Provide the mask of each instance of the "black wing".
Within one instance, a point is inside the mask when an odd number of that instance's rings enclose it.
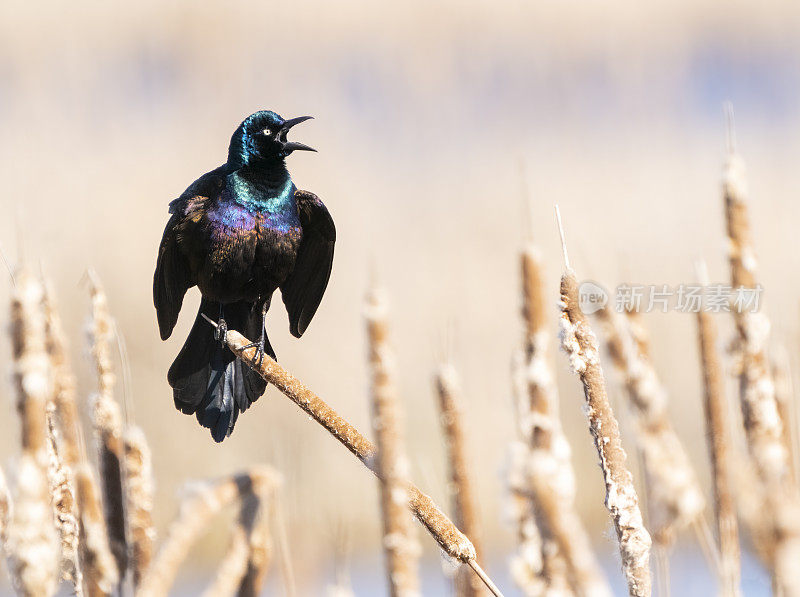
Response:
[[[194,285],[187,250],[192,244],[192,233],[210,198],[215,197],[224,186],[224,168],[222,167],[206,174],[190,185],[179,198],[170,203],[169,210],[172,215],[166,226],[159,249],[153,285],[153,296],[162,341],[166,340],[171,334],[176,323],[186,291]]]
[[[336,234],[334,223],[327,209],[319,198],[311,192],[297,190],[295,195],[302,227],[302,239],[293,271],[280,288],[283,301],[289,315],[291,334],[299,338],[305,332],[319,305],[326,289],[331,272]]]

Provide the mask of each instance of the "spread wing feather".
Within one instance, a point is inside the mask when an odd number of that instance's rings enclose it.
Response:
[[[214,196],[224,187],[224,171],[222,167],[206,174],[190,185],[179,198],[170,203],[169,210],[172,215],[166,226],[159,249],[153,285],[153,296],[161,337],[164,341],[170,336],[177,321],[185,293],[196,283],[192,278],[190,263],[187,257],[185,243],[188,236],[187,229],[197,224],[198,216],[202,214],[209,198]]]
[[[295,195],[302,227],[302,238],[296,259],[294,270],[281,287],[282,298],[289,316],[291,334],[299,338],[303,334],[317,310],[330,278],[336,237],[335,225],[327,209],[319,198],[311,192],[298,190]]]

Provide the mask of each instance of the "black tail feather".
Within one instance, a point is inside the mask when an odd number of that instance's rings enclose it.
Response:
[[[209,429],[215,441],[220,442],[231,434],[239,414],[244,411],[264,393],[267,384],[261,377],[238,359],[214,337],[214,328],[202,317],[203,313],[215,322],[220,315],[220,304],[203,299],[191,332],[168,372],[168,381],[173,390],[175,407],[185,414],[194,414],[201,425]],[[224,305],[224,317],[229,329],[235,329],[255,342],[261,337],[262,309],[246,302]],[[265,343],[265,353],[275,359],[275,354],[267,339]]]

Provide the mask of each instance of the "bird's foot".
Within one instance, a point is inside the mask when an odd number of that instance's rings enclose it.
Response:
[[[250,348],[256,348],[256,351],[251,360],[251,362],[254,366],[259,367],[262,365],[265,353],[265,341],[263,337],[262,339],[257,342],[253,342],[242,347],[242,350],[246,350]]]
[[[228,329],[226,321],[221,317],[214,332],[214,339],[224,345],[227,343],[227,335]]]

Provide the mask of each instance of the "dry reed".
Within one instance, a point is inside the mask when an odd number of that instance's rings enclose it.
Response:
[[[126,510],[130,541],[130,552],[129,557],[134,587],[138,587],[152,559],[156,533],[153,523],[154,487],[151,452],[143,432],[139,427],[133,426],[126,429],[124,435],[124,446],[126,473]]]
[[[712,472],[712,483],[718,547],[720,559],[720,594],[733,597],[740,595],[740,553],[735,505],[732,493],[730,448],[732,439],[725,396],[722,368],[716,346],[716,329],[711,314],[700,308],[697,312],[697,324],[702,370],[704,393],[704,407],[707,429],[706,433]]]
[[[647,333],[637,314],[631,311],[627,317],[622,317],[608,306],[596,312],[605,333],[608,352],[614,365],[622,378],[629,404],[635,417],[637,446],[642,451],[647,487],[648,520],[656,543],[666,547],[674,543],[676,533],[701,519],[705,506],[705,501],[689,459],[667,415],[667,394],[652,363]]]
[[[762,510],[766,516],[771,544],[768,563],[772,572],[774,589],[785,595],[800,596],[800,575],[796,575],[796,564],[800,559],[800,503],[790,470],[789,453],[784,442],[783,426],[767,357],[767,346],[771,325],[764,312],[755,310],[755,306],[739,300],[733,302],[732,311],[737,331],[734,353],[738,361],[740,403],[748,448],[762,484]],[[745,164],[732,144],[732,123],[729,119],[729,151],[723,174],[723,193],[728,241],[731,283],[740,298],[760,292],[756,277],[757,266],[747,210]]]
[[[7,535],[8,527],[11,515],[11,498],[5,476],[1,468],[0,470],[0,554],[4,554],[6,547]]]
[[[478,558],[482,558],[482,551],[479,541],[481,532],[467,453],[461,398],[461,390],[459,376],[454,366],[449,363],[442,363],[435,374],[435,384],[439,401],[440,417],[447,450],[449,469],[449,479],[448,488],[456,526],[472,540]],[[463,564],[456,572],[455,581],[455,595],[462,597],[471,597],[483,594],[483,583]]]
[[[61,578],[71,583],[78,597],[83,594],[83,584],[79,558],[79,516],[74,486],[74,476],[71,468],[64,461],[62,454],[62,442],[59,430],[56,425],[55,404],[49,403],[47,410],[49,466],[48,470],[49,488],[54,511],[56,526],[60,537],[61,557]]]
[[[107,529],[102,507],[100,489],[89,465],[85,462],[79,464],[75,470],[75,486],[80,515],[80,536],[79,549],[81,569],[83,573],[85,592],[90,597],[110,596],[120,581],[116,561],[109,547]]]
[[[262,497],[260,507],[248,536],[248,549],[245,572],[239,583],[238,593],[239,597],[255,597],[261,595],[268,571],[273,557],[274,547],[269,527],[269,510],[275,513],[274,504],[275,497],[273,488],[272,496]]]
[[[388,341],[387,301],[383,289],[373,288],[367,295],[365,313],[367,329],[373,428],[376,437],[377,451],[375,461],[380,487],[380,497],[383,528],[383,546],[385,554],[390,593],[394,597],[410,597],[419,595],[418,562],[420,550],[410,516],[406,506],[408,502],[409,464],[405,450],[401,411],[396,386],[396,370],[394,356]]]
[[[626,455],[621,443],[618,424],[610,405],[606,392],[604,376],[600,364],[597,339],[579,307],[577,281],[567,262],[567,268],[561,279],[561,314],[560,323],[562,347],[568,357],[572,369],[579,377],[582,383],[586,400],[586,412],[603,474],[606,494],[605,504],[610,513],[616,529],[620,550],[622,566],[630,595],[637,597],[649,596],[651,592],[651,581],[649,563],[651,539],[643,524],[632,476],[626,465]]]
[[[11,326],[14,362],[14,372],[18,395],[17,407],[21,423],[22,452],[17,467],[13,501],[14,505],[8,531],[9,571],[18,594],[40,597],[53,594],[57,587],[59,575],[59,544],[49,492],[46,405],[52,391],[52,372],[46,348],[46,322],[43,307],[43,289],[41,284],[25,267],[16,271],[12,297]]]
[[[250,493],[242,496],[238,519],[234,527],[230,543],[225,557],[219,567],[214,581],[204,593],[204,597],[223,597],[237,595],[241,597],[257,597],[261,592],[271,554],[271,546],[267,525],[263,522],[269,519],[264,511],[269,507],[269,497],[265,494]]]
[[[103,503],[110,548],[116,560],[121,582],[124,578],[128,565],[128,552],[125,513],[125,471],[122,418],[119,406],[113,397],[116,378],[113,372],[110,347],[113,336],[113,322],[109,312],[106,295],[96,275],[89,271],[89,279],[92,313],[90,328],[91,350],[95,363],[98,382],[98,389],[92,400],[92,421],[97,444],[100,475],[103,492]]]
[[[575,478],[570,459],[570,448],[561,428],[558,413],[558,398],[550,368],[548,349],[551,339],[548,329],[544,294],[541,256],[534,247],[528,246],[521,254],[523,313],[525,328],[524,354],[519,356],[515,378],[518,430],[521,440],[514,448],[516,465],[513,464],[512,491],[521,497],[518,535],[520,539],[516,561],[516,567],[523,566],[526,557],[531,558],[531,550],[538,536],[540,554],[529,561],[531,570],[539,563],[541,570],[540,578],[530,585],[529,594],[563,592],[563,580],[568,578],[567,592],[582,595],[607,596],[610,590],[599,568],[587,534],[575,508]],[[536,524],[536,535],[527,527]]]
[[[75,379],[67,357],[66,338],[56,307],[56,301],[51,287],[45,281],[43,303],[46,321],[46,338],[47,350],[53,372],[53,392],[47,407],[49,468],[52,500],[54,506],[57,526],[61,541],[61,566],[62,578],[72,584],[77,595],[83,595],[83,583],[79,553],[80,516],[75,491],[74,471],[79,455],[79,431],[75,398]]]
[[[234,330],[229,330],[224,341],[232,352],[299,407],[362,462],[369,470],[378,475],[375,459],[376,447],[352,425],[297,379],[269,357],[264,357],[259,365],[254,362],[255,348],[244,348],[252,342]],[[409,507],[419,521],[436,541],[446,554],[470,565],[495,596],[502,594],[478,564],[474,547],[469,539],[446,517],[429,496],[423,493],[411,483],[408,488]],[[215,326],[214,321],[208,320],[210,325]]]
[[[229,503],[253,494],[260,495],[278,482],[278,476],[268,467],[257,467],[248,471],[197,486],[194,492],[182,502],[178,516],[168,529],[167,535],[156,556],[141,582],[137,597],[154,597],[167,595],[175,579],[179,568],[199,534],[205,529],[210,519]]]

